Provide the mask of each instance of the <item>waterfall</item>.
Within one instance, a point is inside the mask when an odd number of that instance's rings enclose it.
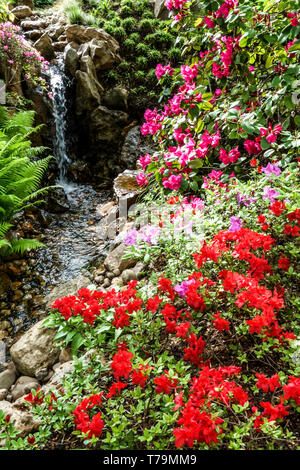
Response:
[[[68,183],[66,175],[68,167],[71,161],[68,155],[67,146],[67,117],[68,111],[66,94],[67,88],[70,83],[69,79],[64,72],[64,65],[63,60],[59,60],[56,65],[51,66],[49,70],[51,91],[52,92],[53,114],[56,131],[54,147],[54,151],[59,171],[57,183],[65,189],[70,189],[70,183]]]

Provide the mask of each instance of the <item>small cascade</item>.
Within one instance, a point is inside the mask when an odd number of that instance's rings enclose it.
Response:
[[[58,60],[56,65],[52,66],[49,70],[51,91],[53,96],[52,100],[53,104],[53,115],[55,123],[56,133],[55,137],[54,150],[59,171],[57,182],[60,186],[61,184],[67,193],[70,186],[66,176],[68,167],[71,161],[68,155],[67,146],[67,117],[68,113],[67,96],[67,88],[71,83],[69,78],[64,74],[64,65],[63,60]]]

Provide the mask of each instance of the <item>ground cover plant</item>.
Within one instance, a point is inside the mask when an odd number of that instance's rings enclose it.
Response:
[[[173,26],[184,42],[185,65],[174,70],[168,62],[157,65],[156,74],[162,85],[161,109],[146,110],[142,133],[152,135],[157,145],[157,152],[139,158],[143,170],[137,177],[139,184],[147,190],[141,207],[136,207],[136,225],[124,238],[128,255],[145,263],[145,278],[106,291],[81,288],[77,294],[54,300],[46,325],[57,328],[56,342],[71,349],[76,359],[74,369],[54,391],[36,390],[25,397],[24,404],[40,421],[39,430],[25,439],[19,437],[8,416],[0,415],[1,436],[9,449],[91,448],[108,449],[172,449],[295,450],[299,448],[300,379],[299,374],[299,275],[297,271],[300,209],[299,204],[299,82],[299,12],[296,2],[235,0],[198,2],[166,0],[166,6],[172,12]]]

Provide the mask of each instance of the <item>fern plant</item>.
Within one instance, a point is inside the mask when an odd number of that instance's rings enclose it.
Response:
[[[50,188],[40,188],[42,178],[48,166],[51,156],[42,159],[32,160],[46,150],[44,147],[32,147],[29,138],[33,131],[37,131],[39,127],[33,128],[34,113],[30,111],[21,111],[11,116],[4,107],[0,107],[0,256],[6,256],[15,252],[22,254],[28,249],[33,249],[43,245],[36,240],[28,239],[20,239],[16,240],[12,239],[10,232],[12,225],[12,221],[16,214],[25,209],[42,201],[38,199]]]

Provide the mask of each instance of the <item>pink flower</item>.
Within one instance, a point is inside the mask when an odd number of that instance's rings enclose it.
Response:
[[[168,189],[174,190],[178,190],[180,187],[181,182],[182,178],[182,176],[181,174],[177,176],[173,175],[172,175],[168,178],[164,178],[163,181],[163,186]]]
[[[165,66],[160,65],[162,64],[158,64],[156,68],[156,69],[155,73],[158,80],[163,76],[167,74],[167,75],[172,76],[174,72],[174,70],[175,69],[171,68],[170,64],[169,64]]]
[[[148,185],[149,183],[149,182],[146,176],[143,172],[140,172],[137,176],[137,181],[139,186],[144,187]]]

